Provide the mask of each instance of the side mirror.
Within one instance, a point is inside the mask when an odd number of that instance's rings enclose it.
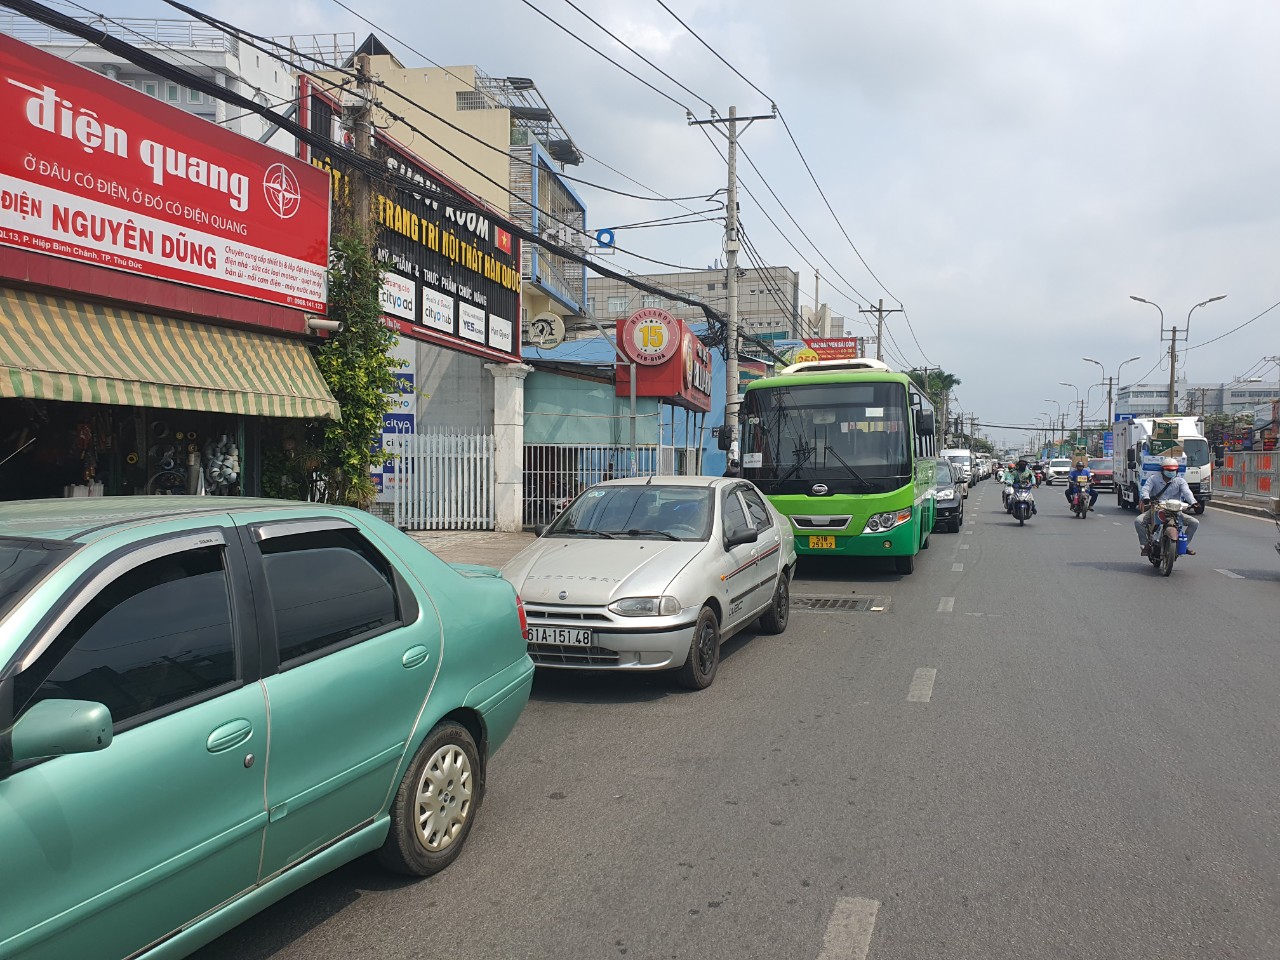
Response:
[[[1128,468],[1132,469],[1137,467],[1136,454],[1132,451],[1128,451],[1126,457],[1126,461]]]
[[[112,742],[113,726],[110,710],[102,704],[76,700],[51,699],[36,703],[27,710],[12,727],[10,734],[13,761],[19,761],[98,751],[106,748]]]
[[[935,417],[933,413],[921,410],[916,410],[916,433],[922,435],[932,435],[935,431]]]
[[[744,528],[729,533],[726,537],[726,548],[729,549],[740,545],[757,542],[759,536],[757,531],[753,528]]]
[[[541,538],[545,533],[548,528],[548,524],[538,524],[534,526],[533,531],[536,537]]]
[[[717,445],[719,450],[725,451],[729,451],[732,447],[735,438],[733,428],[727,424],[720,427],[717,436]]]

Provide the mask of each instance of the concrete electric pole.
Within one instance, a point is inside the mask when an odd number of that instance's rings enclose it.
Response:
[[[739,118],[736,106],[730,106],[727,118],[713,117],[706,120],[689,119],[690,125],[709,125],[726,135],[728,142],[727,162],[728,170],[728,190],[724,247],[727,265],[726,378],[725,424],[722,430],[728,430],[730,443],[737,438],[737,417],[739,402],[739,379],[738,281],[737,272],[738,254],[741,246],[738,226],[737,139],[757,120],[776,119],[776,113]],[[723,123],[725,130],[718,130]],[[739,123],[745,124],[739,131]]]
[[[876,315],[877,319],[876,350],[876,359],[883,361],[883,351],[882,347],[884,318],[888,314],[903,312],[901,308],[884,309],[883,299],[880,299],[876,308],[864,309],[859,307],[859,313]]]

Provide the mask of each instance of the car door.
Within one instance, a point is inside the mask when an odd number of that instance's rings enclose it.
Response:
[[[265,687],[271,716],[270,766],[266,788],[269,817],[262,867],[264,880],[371,821],[385,808],[409,736],[425,704],[441,662],[442,635],[435,609],[412,577],[349,521],[335,518],[295,518],[254,524],[246,530],[255,595],[263,598],[261,629],[267,638]]]
[[[722,630],[733,629],[747,620],[752,612],[750,606],[756,586],[754,579],[758,550],[757,543],[751,542],[729,546],[729,539],[738,531],[754,529],[746,508],[735,486],[724,490],[721,495],[722,537],[721,541],[722,553],[719,561],[723,591],[721,600],[724,612]]]
[[[0,767],[0,956],[29,960],[128,956],[254,886],[267,814],[263,798],[267,723],[265,699],[257,678],[257,645],[242,555],[221,529],[204,529],[110,552],[92,564],[14,665],[21,668],[0,685],[0,702],[10,696],[15,719],[48,698],[106,704],[113,717],[113,739],[105,749]]]
[[[781,533],[772,512],[759,493],[753,486],[744,484],[737,489],[747,509],[748,516],[756,530],[758,538],[754,545],[756,565],[751,577],[754,587],[750,602],[751,609],[757,612],[764,609],[772,602],[782,567]]]

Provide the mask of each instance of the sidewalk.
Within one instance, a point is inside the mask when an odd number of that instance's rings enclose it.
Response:
[[[536,539],[532,532],[506,533],[491,531],[408,531],[409,535],[432,551],[436,556],[448,563],[466,563],[500,568],[519,551]]]
[[[1214,499],[1209,501],[1208,508],[1266,518],[1272,518],[1276,516],[1277,499],[1251,496],[1230,495],[1224,496],[1219,493],[1215,493]]]

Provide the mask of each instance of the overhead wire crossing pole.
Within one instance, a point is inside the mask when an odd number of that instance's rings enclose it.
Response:
[[[883,337],[884,317],[889,314],[904,312],[902,308],[885,309],[882,297],[877,307],[867,309],[859,308],[859,313],[872,314],[877,316],[876,355],[877,360],[883,360],[883,351],[882,347]]]
[[[737,437],[737,420],[739,400],[739,356],[738,288],[737,265],[741,245],[738,222],[738,208],[737,147],[738,139],[755,121],[777,119],[776,106],[772,114],[743,117],[738,117],[736,106],[730,106],[727,118],[713,116],[705,120],[690,118],[689,124],[710,126],[726,136],[728,142],[727,161],[728,171],[727,188],[728,192],[724,246],[727,268],[726,371],[725,423],[721,431],[728,431],[729,446]],[[745,124],[739,131],[739,123]]]

